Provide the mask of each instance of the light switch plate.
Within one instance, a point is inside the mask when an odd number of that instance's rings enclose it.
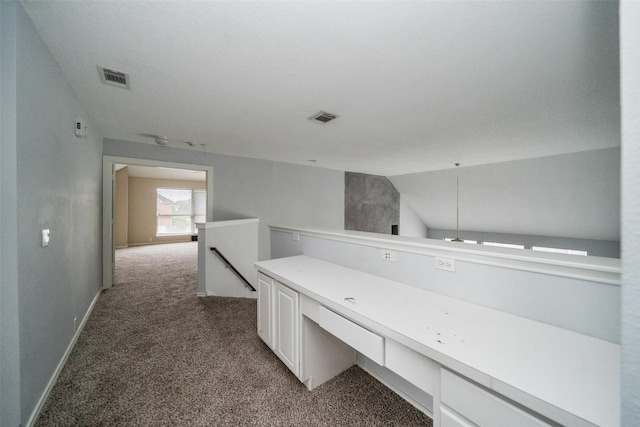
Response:
[[[41,232],[41,243],[42,247],[45,247],[49,245],[50,235],[50,230],[48,229],[42,229]]]

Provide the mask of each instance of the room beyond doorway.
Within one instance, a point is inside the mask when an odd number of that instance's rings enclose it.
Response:
[[[142,245],[191,241],[197,233],[195,224],[206,222],[206,171],[132,165],[116,164],[116,171],[114,228],[116,249]]]
[[[213,201],[213,166],[176,163],[151,160],[108,156],[103,156],[103,289],[110,288],[113,284],[115,275],[114,271],[115,261],[116,235],[116,217],[117,182],[116,175],[118,165],[125,165],[132,168],[143,167],[155,169],[155,173],[169,173],[172,169],[175,173],[186,174],[205,173],[205,184],[204,188],[206,192],[205,205],[206,205],[204,222],[212,221]],[[157,194],[155,190],[150,202],[157,210]],[[153,236],[158,235],[155,217],[153,223]],[[147,237],[145,243],[162,243],[163,238],[149,242]],[[164,241],[173,241],[165,237]]]

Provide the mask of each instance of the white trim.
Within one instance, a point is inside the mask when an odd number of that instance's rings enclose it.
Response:
[[[185,235],[185,237],[189,237],[189,240],[174,240],[158,241],[150,242],[132,243],[127,246],[128,247],[120,248],[115,248],[118,249],[123,249],[135,247],[155,245],[169,244],[192,243],[196,243],[196,241],[190,240],[190,235]]]
[[[79,337],[99,298],[103,290],[99,290],[92,301],[74,335],[66,350],[56,368],[34,409],[26,424],[27,427],[32,427],[37,420],[43,407],[51,392],[71,353],[77,342]]]
[[[115,245],[112,224],[114,202],[113,201],[113,187],[112,183],[114,178],[113,164],[121,164],[182,169],[202,171],[206,172],[207,207],[207,211],[206,215],[207,221],[212,221],[213,215],[213,166],[181,163],[135,158],[131,158],[107,155],[103,155],[103,284],[103,289],[108,289],[113,285],[114,249]]]
[[[205,229],[223,227],[229,226],[242,225],[252,223],[259,223],[259,218],[251,218],[249,219],[230,220],[224,221],[219,221],[203,223],[196,223],[196,229]]]
[[[103,203],[102,207],[103,233],[103,276],[102,285],[103,289],[111,288],[113,282],[114,274],[113,270],[114,266],[115,247],[115,234],[113,231],[113,210],[115,204],[113,200],[113,191],[115,171],[114,162],[107,159],[106,156],[103,156]]]
[[[317,229],[270,225],[271,231],[278,231],[343,242],[437,257],[443,257],[480,264],[533,272],[621,286],[621,264],[619,259],[588,256],[569,255],[527,251],[519,249],[504,248],[478,245],[464,245],[432,239],[415,238],[354,231]]]

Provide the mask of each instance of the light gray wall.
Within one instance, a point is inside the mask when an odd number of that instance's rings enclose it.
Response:
[[[616,343],[620,342],[620,286],[476,263],[470,261],[456,260],[454,272],[435,269],[435,257],[397,250],[395,263],[381,260],[381,248],[324,238],[300,235],[300,241],[294,241],[290,232],[272,231],[272,256],[276,258],[303,254],[369,273],[437,293],[578,332]]]
[[[342,229],[344,222],[344,172],[309,166],[300,166],[277,162],[208,153],[195,150],[178,149],[171,147],[105,139],[104,144],[104,154],[107,155],[191,164],[213,166],[214,170],[213,185],[213,221],[253,218],[260,218],[259,237],[259,259],[270,259],[270,237],[268,224],[281,224]]]
[[[407,200],[406,197],[400,194],[400,225],[399,236],[427,238],[429,230]]]
[[[345,172],[345,218],[344,229],[351,230],[392,234],[392,225],[399,225],[400,217],[400,194],[387,177],[351,172]]]
[[[16,130],[17,126],[16,69],[17,58],[16,45],[17,34],[16,23],[17,3],[0,2],[0,171],[0,354],[0,425],[13,427],[20,425],[20,353],[18,279],[18,263],[16,247],[18,243],[17,226],[17,208]]]
[[[2,223],[3,279],[15,280],[18,292],[16,306],[5,316],[3,291],[2,325],[9,322],[11,339],[18,347],[11,350],[11,359],[19,352],[18,371],[8,375],[2,367],[2,386],[15,386],[19,396],[13,391],[3,395],[2,425],[27,424],[74,336],[73,319],[82,320],[101,286],[101,164],[102,138],[91,128],[89,139],[74,138],[75,117],[84,113],[66,79],[19,4],[2,2],[3,46],[7,34],[15,43],[15,62],[11,65],[11,54],[3,49],[3,88]],[[40,231],[43,227],[51,229],[51,244],[46,248],[40,248]],[[14,96],[15,107],[9,106],[5,115],[5,94]],[[4,132],[6,121],[15,131],[13,138]],[[5,81],[5,64],[15,73]],[[8,400],[16,405],[5,413],[4,408]],[[8,292],[9,302],[16,296]],[[15,232],[5,232],[14,225]]]
[[[496,233],[616,241],[620,241],[620,148],[600,150],[492,164],[466,167],[463,158],[459,171],[459,230]],[[451,169],[423,173],[393,176],[388,178],[413,207],[424,223],[431,229],[455,230],[456,226],[456,171],[453,165]]]
[[[622,129],[622,230],[623,234],[622,245],[622,267],[623,281],[622,306],[622,426],[640,426],[640,189],[640,105],[640,37],[640,2],[624,1],[620,3],[621,29],[621,67],[622,77],[621,81]]]

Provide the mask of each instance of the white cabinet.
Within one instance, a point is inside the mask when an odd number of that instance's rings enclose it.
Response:
[[[393,340],[387,338],[385,341],[385,366],[429,395],[433,396],[439,383],[440,369],[440,365],[429,358]]]
[[[273,302],[274,280],[263,274],[259,273],[258,276],[257,291],[258,295],[257,314],[257,334],[273,351],[275,342],[274,337],[273,310]]]
[[[441,427],[474,425],[499,426],[540,427],[549,425],[538,418],[523,410],[494,394],[445,369],[441,369],[441,389],[440,393],[441,403]]]
[[[411,398],[414,391],[418,391],[421,399],[414,402],[434,412],[434,427],[487,426],[519,426],[569,425],[574,426],[619,425],[619,394],[614,393],[619,381],[619,345],[454,299],[306,256],[295,256],[256,263],[259,272],[289,284],[285,286],[265,276],[260,283],[258,329],[261,337],[310,390],[343,371],[354,363],[355,353],[366,356],[364,367],[377,369],[390,379],[389,383]],[[429,394],[433,404],[428,406]]]
[[[335,313],[323,307],[319,307],[319,325],[324,329],[356,350],[380,365],[384,365],[384,338]]]
[[[299,338],[299,327],[300,323],[299,314],[299,297],[298,293],[275,281],[275,309],[274,313],[275,329],[275,353],[296,376],[299,376],[299,357],[300,353]]]
[[[291,371],[298,377],[300,372],[300,321],[299,294],[282,284],[259,272],[258,277],[257,328],[258,335],[274,352]]]
[[[476,425],[470,422],[449,409],[446,406],[442,406],[440,412],[441,416],[440,427],[475,427]]]

